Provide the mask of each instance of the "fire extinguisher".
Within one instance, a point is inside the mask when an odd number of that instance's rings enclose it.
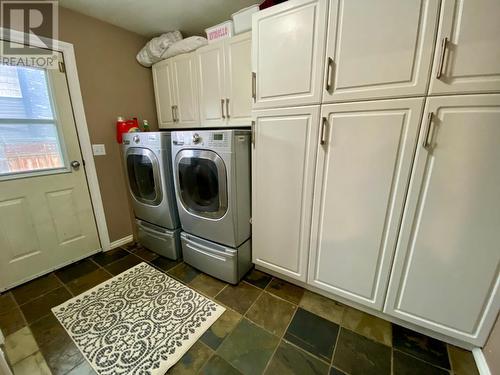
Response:
[[[116,127],[116,133],[117,141],[120,145],[121,144],[123,140],[123,133],[127,133],[128,132],[132,129],[139,129],[138,119],[136,118],[131,119],[133,120],[125,120],[122,116],[118,116],[117,118]]]

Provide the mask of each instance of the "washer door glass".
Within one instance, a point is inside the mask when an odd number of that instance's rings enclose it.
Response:
[[[215,219],[221,218],[227,212],[227,193],[226,170],[223,160],[214,151],[196,150],[183,150],[178,153],[176,158],[177,190],[184,208],[195,215]]]
[[[152,205],[158,205],[161,201],[162,196],[161,193],[158,162],[156,157],[149,149],[135,148],[131,148],[127,151],[126,162],[130,189],[135,199],[140,202]]]

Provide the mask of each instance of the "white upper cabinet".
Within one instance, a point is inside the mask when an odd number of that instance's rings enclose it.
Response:
[[[225,87],[224,78],[225,72],[224,45],[221,41],[220,43],[216,43],[200,48],[196,53],[198,64],[200,103],[200,117],[202,126],[215,126],[224,125],[225,121],[225,110],[224,106],[225,96]]]
[[[500,92],[500,0],[443,0],[441,12],[442,16],[437,40],[432,77],[430,87],[430,94]]]
[[[323,86],[323,102],[348,101],[394,97],[423,96],[427,90],[432,61],[433,49],[437,26],[439,0],[379,0],[365,1],[331,0],[329,26],[325,67],[325,80]]]
[[[322,120],[321,137],[323,141],[318,153],[315,183],[313,224],[308,279],[309,284],[329,292],[378,310],[382,309],[401,217],[423,106],[424,98],[415,98],[328,105],[322,106]]]
[[[225,44],[226,68],[226,115],[229,125],[233,126],[242,125],[248,126],[251,121],[252,99],[251,58],[251,32],[242,34],[226,40]]]
[[[395,317],[444,334],[482,347],[500,308],[499,278],[500,255],[500,95],[464,95],[428,99],[418,145],[389,288],[385,311]]]
[[[198,68],[201,126],[249,126],[251,121],[252,92],[251,87],[251,33],[245,33],[201,48],[196,52]]]
[[[309,250],[315,162],[318,138],[319,106],[254,111],[253,115],[255,119],[254,132],[254,145],[252,155],[252,260],[255,264],[275,271],[300,281],[306,281],[307,266]]]
[[[200,122],[199,113],[197,89],[196,59],[193,53],[179,55],[171,59],[174,77],[173,83],[174,85],[174,93],[175,103],[174,112],[177,127],[190,127],[199,126]]]
[[[157,63],[153,65],[152,70],[158,119],[160,129],[186,127],[193,127],[199,125],[199,115],[196,72],[195,68],[196,64],[194,54],[183,54]]]
[[[322,90],[325,43],[328,5],[327,0],[291,0],[256,13],[252,17],[252,70],[255,75],[253,88],[255,100],[254,108],[262,108],[281,107],[312,104],[319,104],[321,100]]]
[[[169,128],[174,126],[174,110],[175,112],[173,93],[173,77],[171,64],[169,60],[165,60],[156,64],[152,68],[153,81],[154,87],[156,104],[159,128]]]

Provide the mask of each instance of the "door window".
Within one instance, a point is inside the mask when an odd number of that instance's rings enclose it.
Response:
[[[158,164],[155,156],[148,149],[137,149],[133,148],[128,150],[126,162],[130,188],[135,198],[141,202],[156,205],[160,203],[161,199],[161,192],[159,186]]]
[[[0,65],[0,177],[14,177],[29,173],[65,169],[65,162],[62,144],[58,129],[57,118],[55,114],[47,72],[43,69]]]
[[[226,173],[224,164],[222,160],[215,152],[196,150],[182,150],[177,158],[177,182],[181,200],[185,208],[189,211],[200,216],[212,218],[219,218],[223,216],[227,210],[227,200]]]

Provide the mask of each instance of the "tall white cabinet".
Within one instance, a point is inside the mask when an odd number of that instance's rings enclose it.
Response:
[[[429,97],[425,111],[427,121],[421,129],[412,177],[385,308],[387,313],[441,333],[479,345],[483,344],[492,325],[499,310],[500,222],[500,95]]]
[[[500,308],[500,40],[500,2],[493,0],[420,0],[404,1],[382,0],[290,0],[253,15],[252,70],[254,74],[253,225],[253,261],[258,266],[360,308],[375,312],[395,321],[462,345],[483,345]]]
[[[318,149],[318,157],[316,169],[315,209],[308,278],[309,284],[376,309],[382,308],[401,217],[423,105],[423,98],[403,99],[326,105],[322,106],[323,143]]]
[[[251,119],[252,97],[251,62],[251,33],[246,33],[200,48],[196,53],[199,82],[200,112],[202,126],[249,126]]]
[[[319,123],[319,105],[296,108],[263,110],[254,112],[252,176],[252,258],[254,263],[301,281],[306,281],[306,277],[310,236],[314,174]]]

